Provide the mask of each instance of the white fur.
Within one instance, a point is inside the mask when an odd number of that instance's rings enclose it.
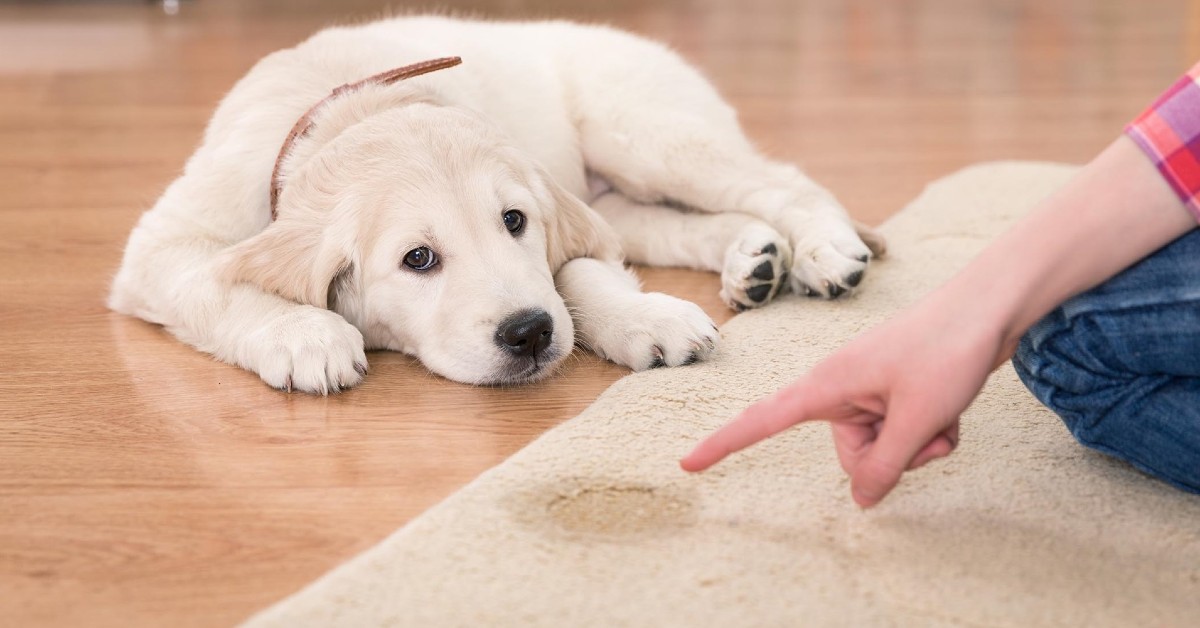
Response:
[[[321,31],[306,42],[262,59],[223,100],[184,172],[134,227],[108,303],[113,309],[164,325],[180,339],[227,362],[255,371],[271,386],[324,393],[355,385],[366,371],[364,348],[402,351],[416,356],[434,372],[468,383],[505,383],[541,378],[568,354],[576,337],[598,354],[635,369],[703,360],[715,347],[715,328],[697,306],[661,294],[643,294],[621,265],[623,243],[633,261],[695,267],[724,272],[722,295],[733,308],[760,306],[776,294],[788,267],[794,287],[836,297],[865,268],[870,252],[834,198],[791,166],[770,162],[755,151],[737,126],[735,114],[694,70],[662,46],[616,30],[558,22],[496,23],[424,16]],[[271,222],[268,201],[271,170],[283,139],[297,119],[334,88],[395,67],[442,56],[462,56],[464,65],[386,86],[370,86],[329,101],[285,160],[278,219]],[[553,319],[551,344],[539,354],[516,358],[497,343],[497,325],[515,312],[542,309]],[[442,259],[433,271],[419,273],[400,264],[407,252],[425,245]],[[773,263],[768,298],[757,301],[746,296],[761,281],[750,276],[764,260]],[[504,228],[502,214],[511,208],[525,212],[528,227],[516,238]],[[581,200],[595,198],[608,223]]]

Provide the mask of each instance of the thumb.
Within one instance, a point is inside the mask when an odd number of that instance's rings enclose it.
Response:
[[[901,476],[913,461],[940,432],[937,422],[930,420],[930,415],[922,413],[910,407],[902,406],[891,411],[882,426],[880,434],[856,463],[851,474],[851,488],[853,500],[864,508],[870,508],[882,501],[897,485]]]

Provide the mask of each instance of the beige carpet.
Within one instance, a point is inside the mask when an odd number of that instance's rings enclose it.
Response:
[[[1009,366],[999,370],[963,420],[960,452],[907,476],[889,500],[870,513],[853,506],[824,423],[805,426],[737,455],[705,474],[689,477],[676,462],[701,437],[747,404],[793,379],[839,344],[940,283],[1016,217],[1070,176],[1068,166],[998,162],[974,167],[937,182],[885,227],[893,256],[875,266],[859,296],[836,304],[792,298],[739,316],[723,327],[723,352],[710,363],[633,375],[620,380],[580,416],[558,427],[372,549],[249,621],[251,626],[815,626],[951,625],[1200,626],[1200,498],[1171,489],[1076,445],[1060,422],[1023,389]]]

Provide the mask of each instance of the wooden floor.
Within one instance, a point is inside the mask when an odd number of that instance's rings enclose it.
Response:
[[[211,361],[152,326],[106,311],[103,300],[129,227],[180,169],[216,101],[257,57],[299,40],[322,24],[380,15],[375,2],[197,0],[170,17],[154,2],[0,4],[0,453],[0,625],[173,626],[229,625],[295,590],[392,531],[557,423],[576,414],[625,370],[587,356],[576,357],[562,375],[537,385],[508,389],[472,388],[441,380],[401,355],[374,353],[365,385],[329,399],[276,392],[248,373]],[[748,131],[769,153],[796,161],[834,190],[858,218],[876,224],[896,211],[928,181],[974,161],[997,159],[1085,160],[1200,54],[1200,1],[983,0],[714,0],[577,2],[477,0],[464,8],[494,17],[562,16],[607,21],[669,42],[702,68],[741,111]],[[717,302],[715,276],[680,271],[647,273],[650,286],[697,300],[719,321],[730,317]]]

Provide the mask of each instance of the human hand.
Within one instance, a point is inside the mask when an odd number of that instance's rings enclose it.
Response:
[[[949,308],[935,299],[928,301],[856,339],[814,367],[806,376],[743,411],[738,417],[703,441],[680,463],[686,471],[702,471],[729,455],[804,421],[825,420],[831,423],[834,442],[841,466],[851,478],[852,498],[864,508],[876,505],[895,487],[903,473],[953,452],[959,440],[959,417],[979,392],[991,370],[1012,355],[1001,334],[960,308]]]

